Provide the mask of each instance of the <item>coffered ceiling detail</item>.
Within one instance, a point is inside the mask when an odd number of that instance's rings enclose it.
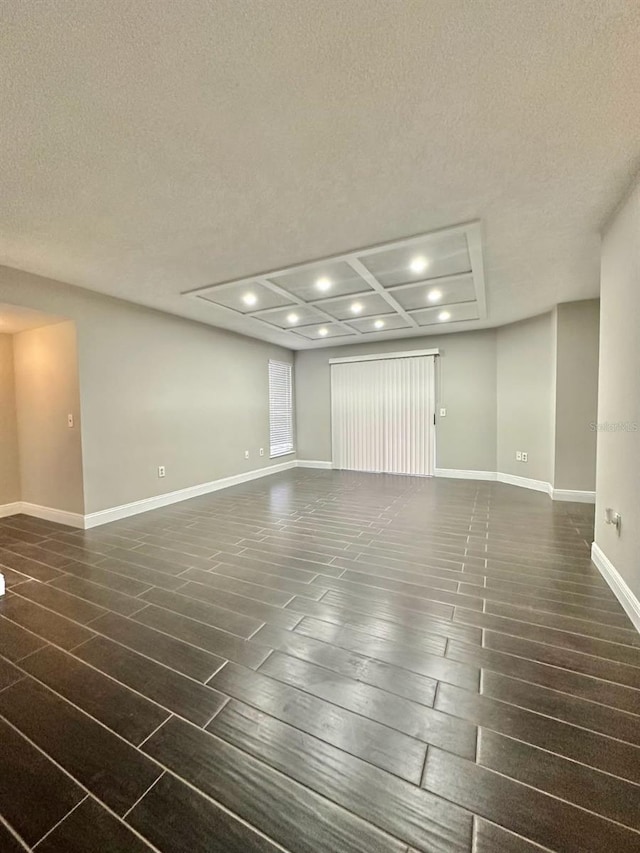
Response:
[[[472,222],[307,263],[188,291],[185,296],[210,303],[251,320],[257,335],[259,326],[275,327],[289,335],[293,348],[298,348],[301,338],[318,344],[335,338],[355,340],[402,334],[424,334],[426,327],[486,319],[486,307],[480,222]]]

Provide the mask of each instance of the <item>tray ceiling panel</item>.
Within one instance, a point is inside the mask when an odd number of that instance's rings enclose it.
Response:
[[[249,318],[255,323],[278,327],[290,334],[292,349],[301,337],[319,344],[337,338],[372,339],[396,332],[419,334],[425,326],[463,322],[486,318],[484,279],[480,224],[473,222],[405,239],[234,281],[210,285],[187,293],[188,297],[207,301]]]

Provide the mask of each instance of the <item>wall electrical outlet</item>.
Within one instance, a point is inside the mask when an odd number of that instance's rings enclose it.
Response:
[[[521,456],[522,458],[522,462],[524,463],[528,462],[528,452],[522,452]]]
[[[260,448],[259,453],[260,457],[263,457],[264,455],[264,448]]]
[[[522,452],[520,451],[516,451],[515,455],[516,461],[522,461]]]
[[[166,471],[165,466],[158,466],[158,477],[163,479],[166,475]]]
[[[73,429],[74,425],[74,417],[72,413],[68,413],[68,427]]]
[[[244,455],[245,460],[248,460],[249,458],[249,450],[245,450]]]
[[[447,412],[446,408],[442,407],[439,411],[440,417],[446,417]]]

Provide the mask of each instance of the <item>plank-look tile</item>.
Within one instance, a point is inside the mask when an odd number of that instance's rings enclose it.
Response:
[[[423,706],[374,686],[362,683],[319,666],[275,651],[257,671],[262,673],[369,719],[374,720],[423,742],[436,745],[467,758],[474,759],[476,748],[476,727],[472,724]]]
[[[324,642],[289,631],[269,626],[265,626],[252,637],[252,643],[266,646],[325,668],[358,681],[375,686],[386,691],[430,707],[434,703],[437,681],[396,667],[368,656],[345,650]]]
[[[150,605],[132,618],[136,621],[163,632],[182,645],[187,644],[195,651],[203,650],[207,654],[219,660],[231,660],[248,667],[254,668],[260,665],[270,652],[234,635],[154,605]]]
[[[0,691],[24,677],[24,673],[19,668],[15,666],[3,657],[0,657]]]
[[[178,592],[170,593],[164,590],[154,588],[140,596],[140,601],[146,604],[153,604],[175,612],[241,637],[246,640],[265,623],[263,621],[216,605],[183,596]]]
[[[184,585],[185,582],[183,578],[158,571],[121,559],[114,559],[111,555],[101,560],[97,567],[116,575],[128,578],[141,583],[169,590],[175,590]],[[72,572],[67,566],[64,571]]]
[[[144,744],[143,751],[206,794],[287,848],[305,853],[324,853],[328,850],[339,850],[348,853],[388,853],[403,853],[406,846],[346,810],[223,740],[173,717]],[[287,809],[280,808],[285,801]]]
[[[481,818],[475,818],[473,853],[549,853],[549,848],[542,847],[524,838]]]
[[[80,661],[65,652],[50,646],[34,653],[20,662],[20,667],[32,676],[132,744],[137,745],[168,718],[169,712]]]
[[[126,821],[162,853],[175,853],[185,851],[192,853],[276,853],[282,849],[211,800],[169,773],[165,773],[127,816]]]
[[[18,555],[44,564],[50,567],[59,569],[63,567],[71,558],[46,549],[38,545],[34,545],[26,543],[13,543],[7,550]]]
[[[148,556],[136,550],[115,548],[109,553],[107,560],[120,560],[144,567],[159,573],[174,576],[178,575],[184,571],[184,566],[170,559],[162,560],[156,557]],[[105,565],[102,560],[99,565]]]
[[[11,661],[17,661],[46,645],[46,641],[4,617],[0,615],[0,651],[5,658]]]
[[[367,576],[362,574],[348,571],[339,578],[328,578],[319,575],[312,583],[324,589],[350,592],[354,594],[361,595],[384,601],[395,600],[400,604],[404,602],[414,609],[426,612],[430,612],[434,605],[464,606],[471,609],[482,610],[482,599],[476,596],[468,595],[461,595],[455,592],[451,592],[388,580],[384,578],[372,578],[366,584]]]
[[[290,612],[279,607],[261,602],[233,593],[213,589],[197,583],[188,583],[172,594],[160,597],[157,590],[140,597],[150,602],[206,623],[212,625],[219,616],[207,614],[208,608],[212,608],[211,613],[217,614],[219,610],[228,610],[235,614],[241,614],[259,624],[268,623],[287,629],[292,629],[302,618],[301,614]],[[222,624],[214,627],[224,627]]]
[[[476,725],[523,741],[636,783],[640,784],[640,749],[627,743],[554,719],[542,716],[537,713],[441,683],[436,698],[435,708],[444,712],[472,722]]]
[[[29,578],[43,582],[46,582],[62,575],[61,571],[43,563],[20,554],[15,553],[4,548],[0,548],[0,566],[3,572],[7,567]]]
[[[185,585],[181,590],[184,595],[186,590],[197,592],[190,584],[197,583],[200,588],[209,586],[211,599],[215,602],[217,590],[233,593],[268,604],[275,606],[282,607],[291,599],[292,593],[283,592],[263,585],[225,576],[221,574],[217,574],[213,571],[206,572],[199,569],[188,569],[180,576]]]
[[[226,703],[227,697],[212,688],[183,675],[104,637],[97,636],[77,649],[74,654],[107,675],[147,697],[168,710],[200,726],[204,726]]]
[[[345,628],[305,617],[295,629],[296,632],[340,647],[372,657],[403,669],[470,689],[477,689],[479,684],[479,669],[476,665],[457,662],[437,655],[431,654],[369,635],[355,629]]]
[[[91,624],[95,631],[150,658],[197,680],[204,682],[223,665],[225,659],[189,644],[139,622],[111,613],[109,613]]]
[[[347,752],[362,758],[379,767],[415,783],[419,781],[427,747],[413,738],[285,684],[251,670],[229,663],[209,682],[212,686],[226,694],[339,747]]]
[[[367,762],[296,728],[235,700],[231,700],[209,725],[208,730],[344,807],[392,835],[431,853],[469,853],[471,819],[469,814],[415,786],[374,766]]]
[[[4,720],[0,719],[0,805],[3,817],[28,845],[33,845],[63,817],[72,808],[84,798],[85,791]],[[5,836],[11,836],[7,831],[4,836],[0,833],[0,848],[3,852],[12,849],[4,846]]]
[[[49,641],[65,649],[70,649],[85,641],[95,635],[91,630],[27,599],[8,591],[4,597],[0,598],[0,615],[25,628],[44,640]]]
[[[580,635],[602,639],[608,641],[640,648],[640,633],[635,630],[629,621],[626,627],[618,628],[588,620],[569,617],[539,611],[526,607],[518,607],[498,602],[486,601],[485,612],[496,615],[555,629],[572,632]]]
[[[0,849],[5,853],[30,853],[30,849],[18,836],[12,828],[10,829],[9,824],[5,823],[0,814]]]
[[[445,657],[462,663],[475,664],[487,670],[510,676],[571,694],[578,697],[635,713],[639,706],[639,693],[636,689],[545,663],[530,660],[507,653],[486,648],[471,647],[457,641],[449,641]]]
[[[64,576],[50,582],[49,586],[86,601],[90,602],[108,610],[126,616],[134,613],[146,605],[141,600],[94,583],[88,580],[72,576]]]
[[[323,595],[322,591],[313,587],[307,582],[301,582],[282,577],[277,574],[270,574],[239,566],[235,566],[224,562],[218,562],[210,569],[210,573],[240,580],[278,590],[291,596],[296,595],[306,596],[317,600]],[[280,568],[275,565],[275,569]]]
[[[211,561],[209,555],[204,557],[199,555],[189,554],[184,554],[178,550],[161,547],[144,541],[135,545],[131,550],[133,556],[142,555],[168,563],[180,565],[184,568],[197,567],[207,570],[211,565]]]
[[[304,615],[310,616],[322,621],[359,629],[371,635],[408,645],[418,639],[447,638],[460,639],[466,642],[481,644],[482,629],[433,617],[411,614],[414,618],[404,619],[404,611],[399,611],[386,617],[375,618],[370,614],[366,615],[347,606],[326,604],[324,600],[317,602],[296,595],[284,608],[300,614],[300,620]]]
[[[482,729],[480,733],[477,762],[483,766],[581,807],[640,832],[640,787],[631,783],[493,732]],[[640,833],[637,840],[640,848]]]
[[[460,608],[456,608],[453,619],[456,623],[475,626],[515,637],[536,641],[561,648],[631,665],[640,667],[640,648],[625,645],[578,634],[565,630],[556,629],[514,619]]]
[[[63,568],[67,561],[73,560],[90,565],[98,562],[106,555],[93,549],[84,547],[82,544],[73,544],[53,538],[40,542],[39,547],[46,551],[56,554],[65,559],[65,563],[60,564]],[[113,549],[109,548],[106,553]]]
[[[37,846],[37,853],[151,853],[152,848],[124,823],[118,819],[89,795],[84,801],[70,812]]]
[[[536,685],[496,673],[484,671],[482,681],[482,695],[564,721],[580,727],[640,746],[640,715],[622,711],[568,694]]]
[[[177,553],[183,558],[190,556],[199,557],[209,560],[220,549],[215,547],[209,547],[197,544],[192,541],[186,541],[189,537],[184,537],[179,534],[170,535],[149,533],[144,535],[142,539],[138,542],[128,547],[134,547],[137,545],[152,546],[162,550],[163,552],[168,550],[170,554]]]
[[[29,678],[18,682],[0,693],[0,713],[60,766],[118,814],[124,814],[160,774],[159,768],[140,752],[87,715],[37,682]]]
[[[548,664],[630,687],[640,690],[640,667],[606,659],[584,652],[564,648],[523,638],[513,637],[487,629],[484,634],[484,643],[486,648],[511,654],[524,658]],[[638,694],[638,707],[640,707],[640,694]]]
[[[76,561],[71,561],[64,568],[64,574],[60,573],[55,580],[62,579],[69,576],[94,583],[102,587],[134,597],[148,589],[152,588],[152,584],[124,576],[97,566],[89,565]]]
[[[479,765],[435,748],[429,749],[423,784],[429,790],[465,807],[486,818],[553,850],[560,850],[564,853],[600,853],[604,850],[614,850],[620,853],[631,853],[638,850],[640,835],[634,831],[590,812],[498,774]]]
[[[331,577],[339,577],[342,573],[342,569],[324,561],[313,561],[290,556],[283,552],[277,553],[264,551],[257,547],[246,549],[228,561],[238,565],[246,565],[253,568],[275,574],[271,567],[276,565],[285,570],[298,573],[295,579],[309,581],[313,576],[318,574]],[[219,559],[226,560],[223,554]]]
[[[0,571],[4,578],[5,586],[7,589],[31,579],[28,576],[21,574],[10,568],[0,565]]]
[[[75,596],[66,593],[47,584],[43,584],[36,581],[28,581],[21,585],[14,593],[27,599],[79,624],[86,624],[106,613],[106,609],[85,601]]]
[[[377,595],[375,590],[360,587],[355,590],[330,590],[322,597],[322,601],[334,605],[345,605],[362,612],[368,612],[381,618],[388,618],[383,614],[402,614],[403,619],[407,619],[407,624],[411,624],[410,620],[415,614],[419,618],[434,617],[444,620],[451,620],[455,608],[449,605],[425,600],[416,601],[405,596],[400,596],[390,593]]]

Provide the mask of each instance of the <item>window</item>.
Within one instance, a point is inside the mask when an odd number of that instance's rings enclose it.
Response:
[[[292,364],[275,361],[269,361],[269,403],[270,425],[270,458],[292,453],[294,449],[293,440],[293,413]]]

